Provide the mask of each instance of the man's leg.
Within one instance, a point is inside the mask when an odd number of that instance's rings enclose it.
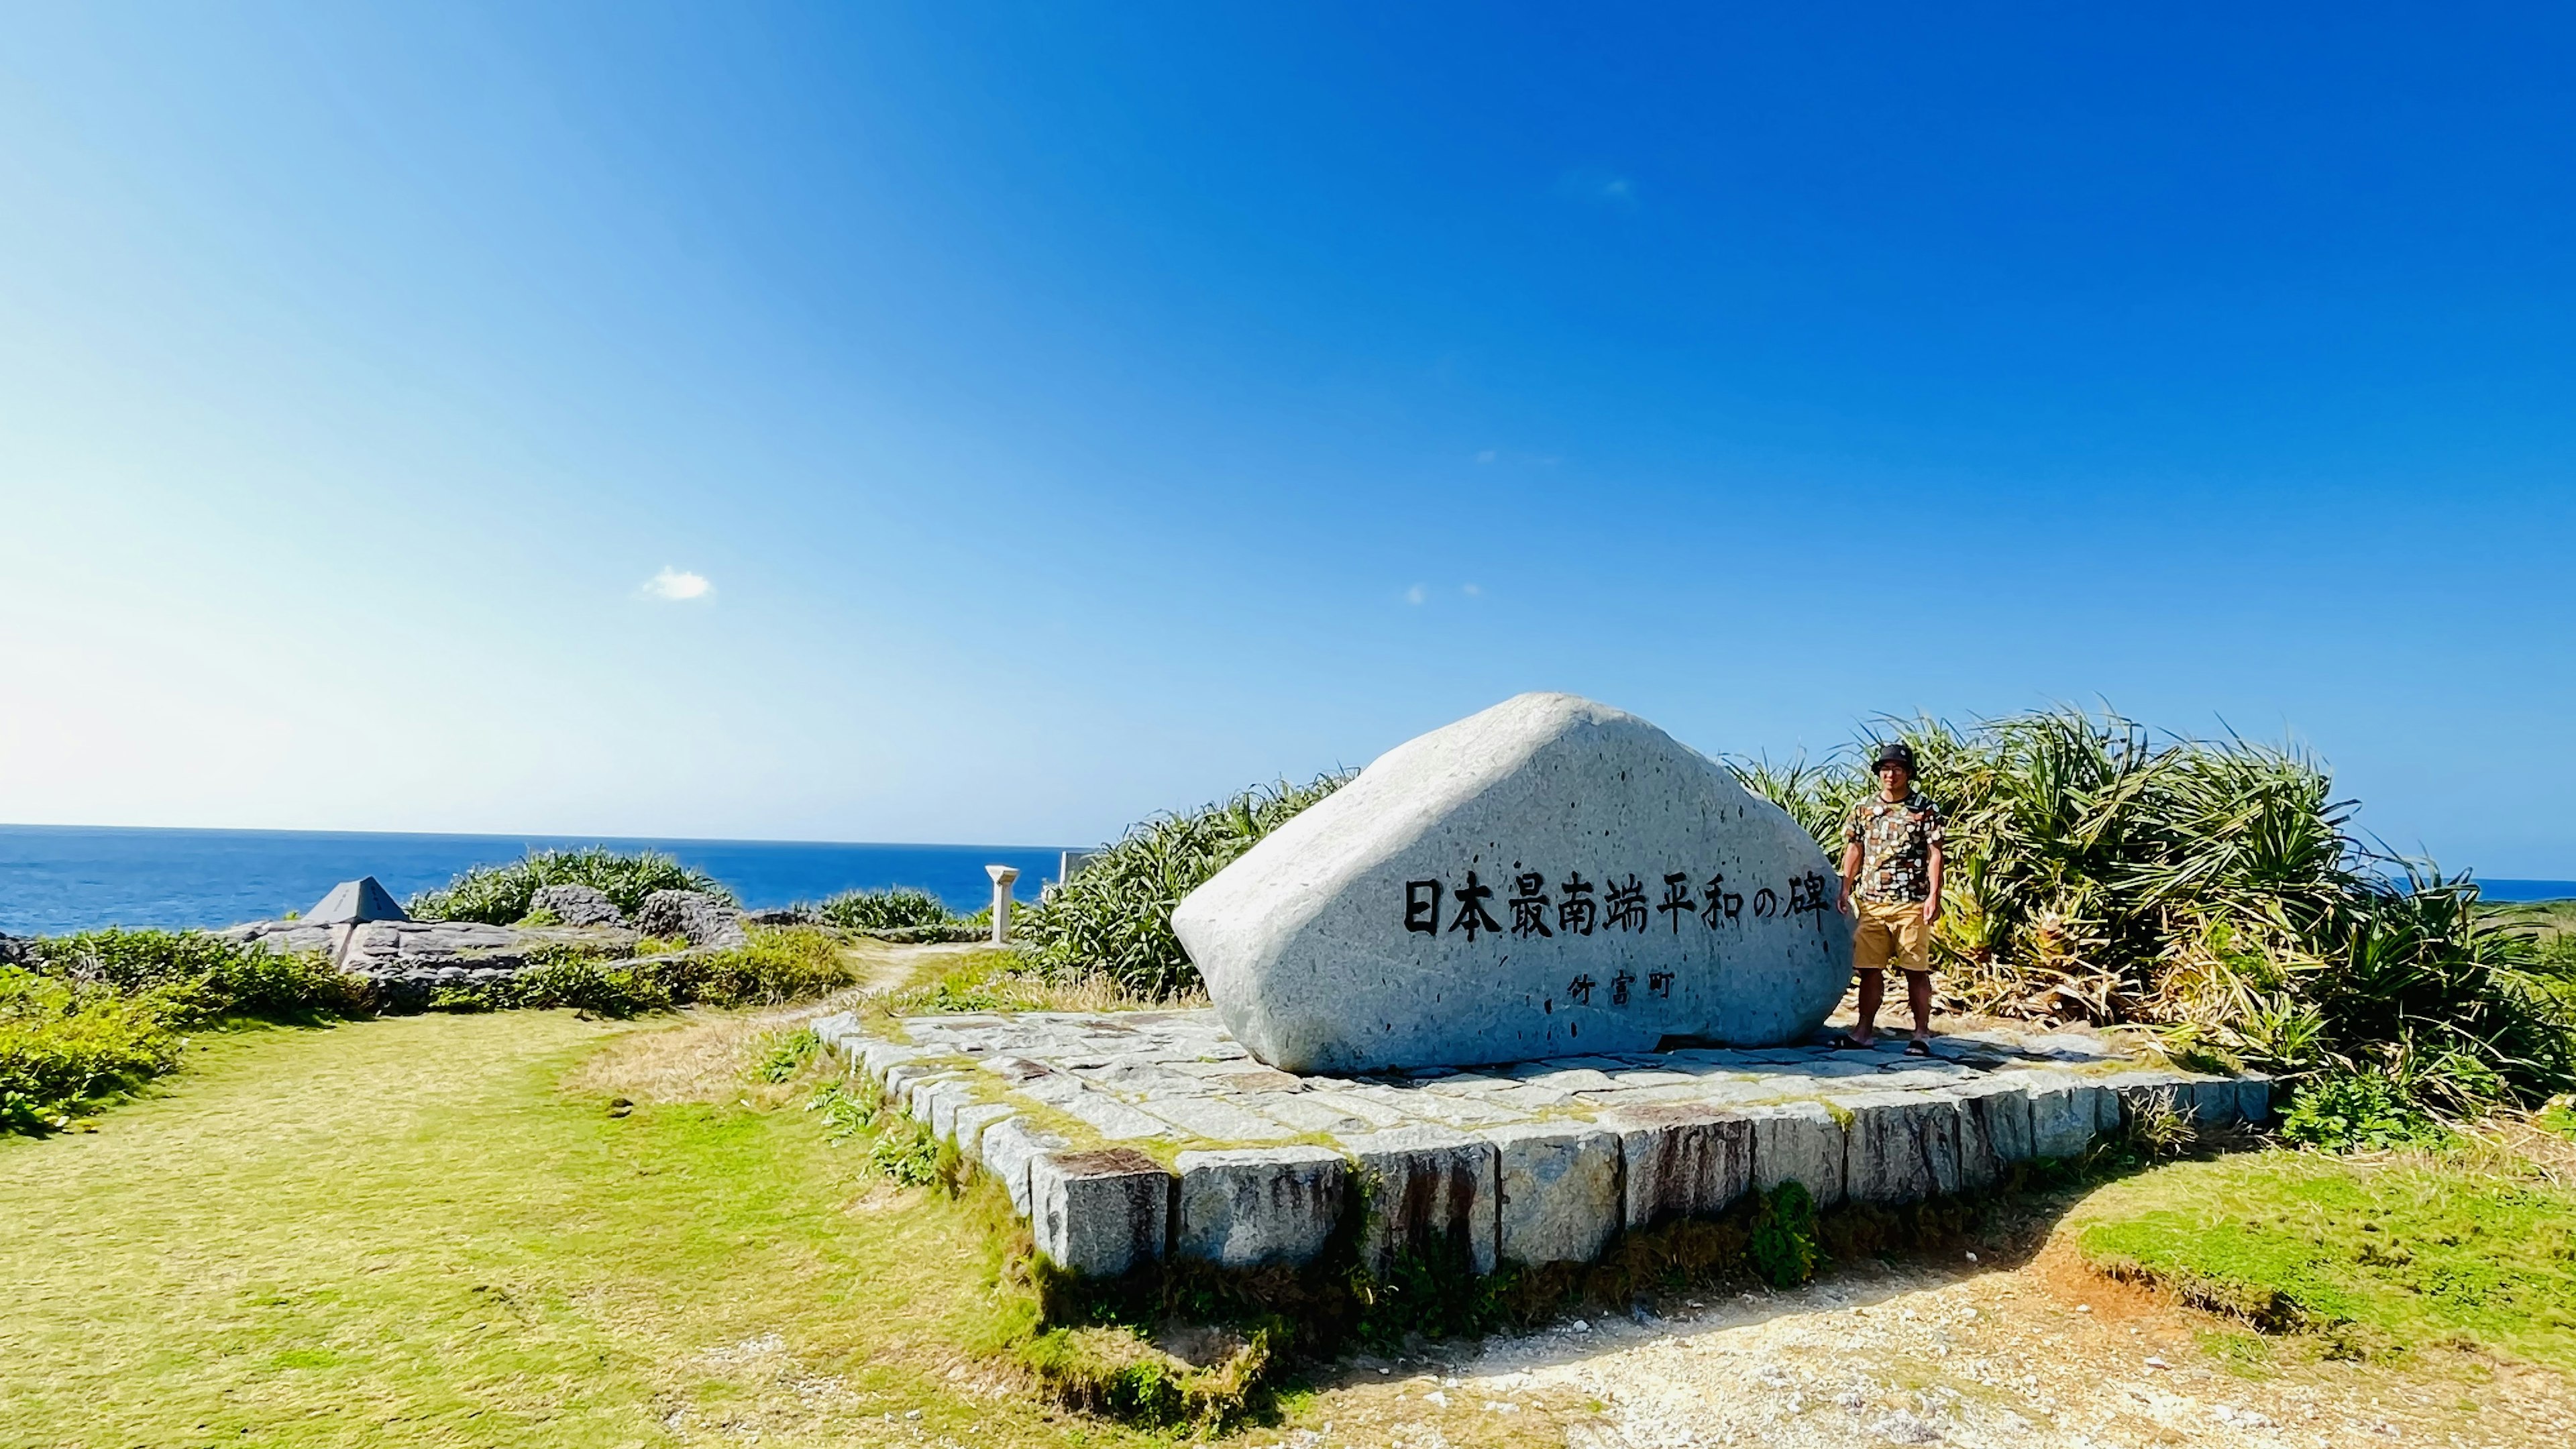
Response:
[[[1884,996],[1884,969],[1897,945],[1884,920],[1874,913],[1870,903],[1855,902],[1854,964],[1860,979],[1856,1028],[1849,1034],[1849,1040],[1865,1046],[1874,1039],[1876,1017]]]
[[[1897,964],[1905,971],[1913,1020],[1913,1040],[1927,1043],[1931,1037],[1932,993],[1929,953],[1930,924],[1923,920],[1919,908],[1909,908],[1901,927]]]
[[[1857,1024],[1850,1036],[1853,1041],[1865,1044],[1874,1039],[1875,1019],[1883,1000],[1885,982],[1883,969],[1862,967],[1859,971],[1859,991]]]

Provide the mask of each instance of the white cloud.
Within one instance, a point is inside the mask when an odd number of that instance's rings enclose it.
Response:
[[[1497,451],[1493,449],[1484,449],[1475,454],[1475,461],[1481,464],[1491,464],[1497,460]]]
[[[648,597],[675,602],[701,599],[713,594],[713,585],[704,575],[665,566],[642,587]]]
[[[1419,605],[1425,602],[1427,595],[1427,587],[1422,584],[1415,584],[1408,589],[1404,596],[1406,603],[1413,605]]]
[[[1564,173],[1559,179],[1558,188],[1561,195],[1577,200],[1618,207],[1631,207],[1638,203],[1637,190],[1631,178],[1598,168],[1583,168]]]
[[[1469,597],[1481,596],[1482,589],[1478,584],[1470,582],[1462,585],[1462,592]]]

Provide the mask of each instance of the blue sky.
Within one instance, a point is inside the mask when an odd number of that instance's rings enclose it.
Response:
[[[0,86],[0,820],[1006,842],[1087,842],[1148,811],[1349,762],[1525,688],[1573,689],[1637,711],[1709,752],[1824,750],[1874,711],[1980,714],[2099,699],[2156,726],[2304,741],[2392,844],[2500,876],[2576,876],[2576,830],[2552,800],[2576,684],[2568,563],[2576,537],[2576,129],[2568,22],[2541,9],[1904,7],[527,6],[44,8],[14,15]]]

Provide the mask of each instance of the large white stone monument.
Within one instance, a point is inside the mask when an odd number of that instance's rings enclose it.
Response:
[[[1819,1026],[1850,980],[1850,922],[1835,909],[1834,871],[1809,835],[1777,807],[1745,791],[1728,770],[1639,718],[1574,695],[1527,693],[1390,750],[1341,790],[1284,825],[1180,902],[1172,921],[1229,1031],[1264,1063],[1306,1073],[1488,1063],[1653,1049],[1669,1036],[1756,1047],[1792,1041]]]

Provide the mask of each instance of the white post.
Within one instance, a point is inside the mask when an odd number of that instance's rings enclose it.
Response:
[[[990,944],[999,947],[1007,943],[1012,895],[1011,888],[1020,873],[1016,868],[1003,865],[987,865],[987,873],[994,885]]]

